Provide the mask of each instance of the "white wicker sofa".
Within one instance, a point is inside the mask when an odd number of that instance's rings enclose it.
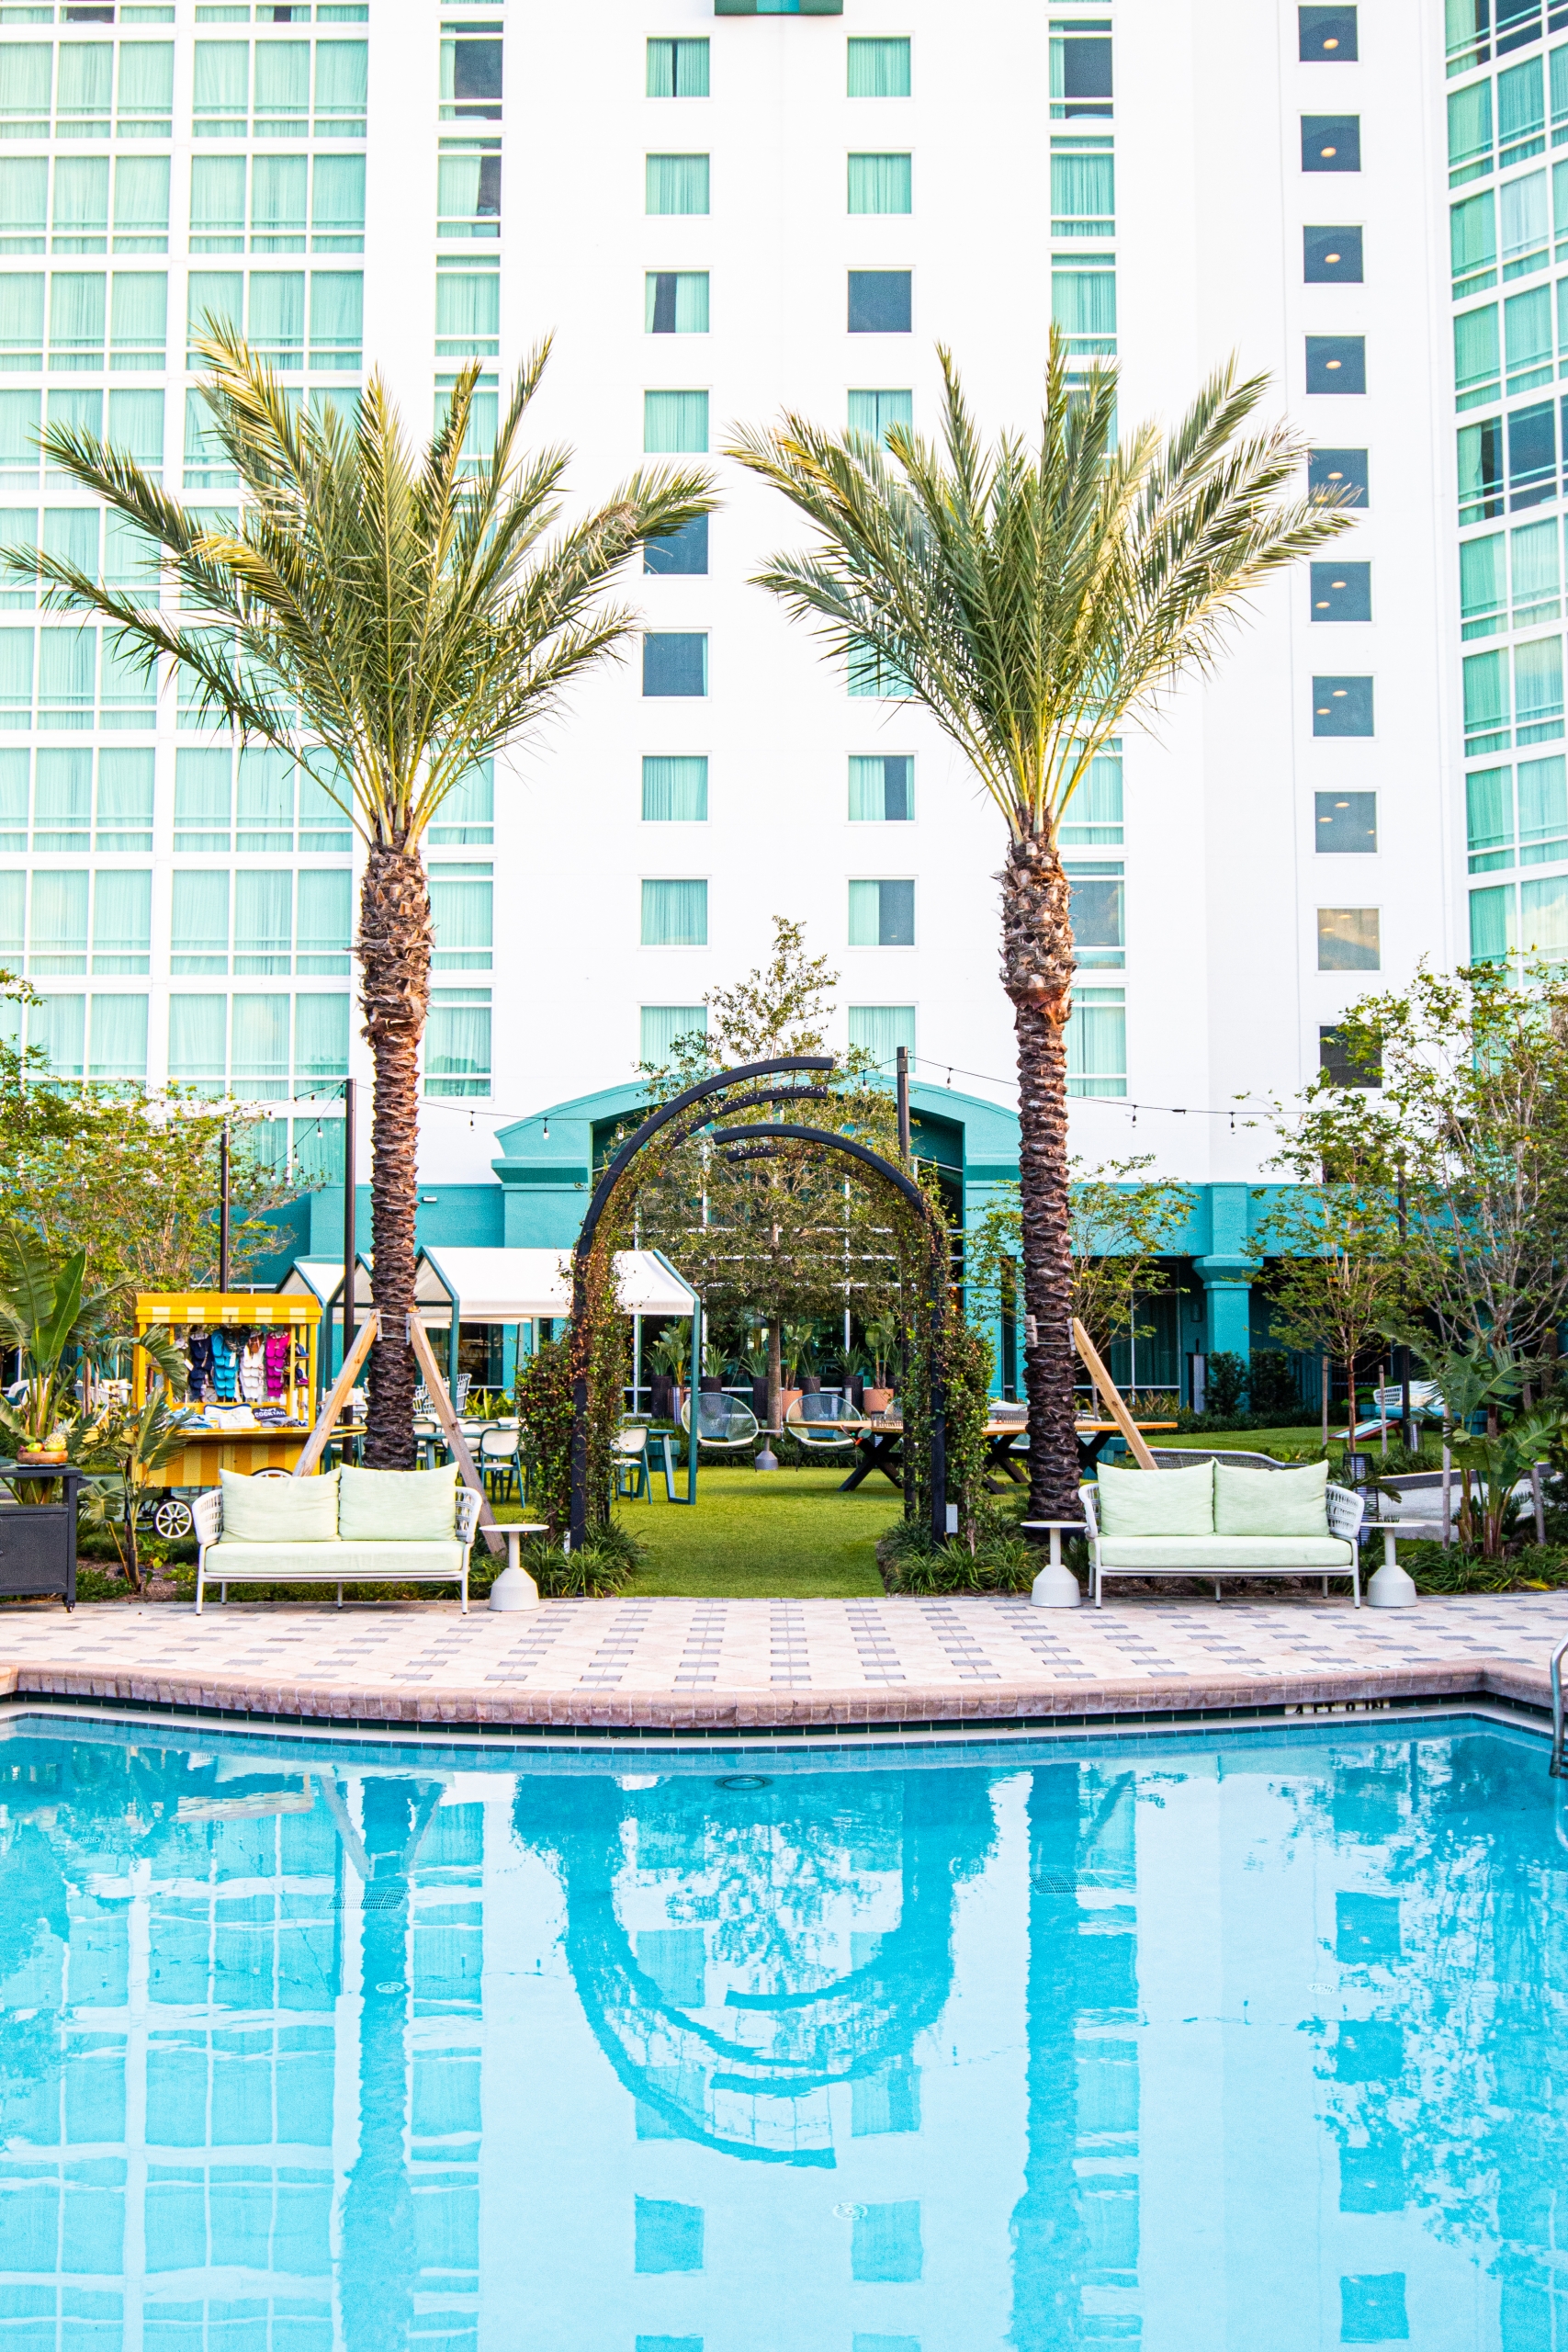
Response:
[[[335,1584],[339,1607],[345,1583],[457,1583],[463,1613],[468,1611],[470,1554],[483,1498],[476,1490],[457,1485],[455,1467],[436,1471],[400,1473],[344,1469],[299,1480],[224,1474],[222,1487],[201,1494],[192,1510],[198,1545],[196,1610],[200,1614],[208,1587],[216,1584],[225,1600],[229,1584]]]
[[[1361,1603],[1359,1536],[1365,1507],[1360,1497],[1326,1481],[1326,1464],[1291,1470],[1245,1469],[1206,1460],[1196,1467],[1146,1471],[1101,1470],[1096,1482],[1080,1489],[1089,1538],[1094,1605],[1102,1606],[1106,1584],[1111,1577],[1213,1577],[1218,1600],[1223,1577],[1322,1576],[1325,1593],[1330,1577],[1349,1577],[1357,1609]]]

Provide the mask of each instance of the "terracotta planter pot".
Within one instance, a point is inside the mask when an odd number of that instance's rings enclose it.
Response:
[[[890,1388],[867,1385],[863,1390],[864,1409],[868,1414],[878,1415],[886,1412],[896,1393]]]
[[[782,1387],[779,1393],[780,1427],[786,1423],[792,1407],[799,1398],[803,1393],[801,1389],[794,1387]]]

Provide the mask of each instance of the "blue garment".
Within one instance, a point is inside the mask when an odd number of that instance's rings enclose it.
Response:
[[[218,1401],[221,1403],[236,1402],[238,1351],[228,1333],[220,1330],[213,1333],[214,1385]]]

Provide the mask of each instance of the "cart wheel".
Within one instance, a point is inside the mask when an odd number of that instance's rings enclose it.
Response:
[[[153,1515],[153,1525],[158,1535],[167,1540],[179,1540],[189,1534],[194,1524],[191,1511],[187,1504],[177,1498],[170,1498],[158,1506]]]

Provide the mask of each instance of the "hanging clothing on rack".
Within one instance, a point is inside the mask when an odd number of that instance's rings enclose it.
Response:
[[[275,1331],[267,1333],[265,1340],[265,1396],[272,1400],[281,1399],[287,1387],[290,1346],[290,1339],[287,1331]]]
[[[236,1399],[239,1343],[239,1333],[220,1329],[212,1334],[213,1382],[218,1402],[232,1404]]]
[[[186,1344],[189,1394],[193,1401],[200,1402],[215,1397],[217,1393],[213,1340],[213,1334],[205,1329],[191,1327]]]
[[[265,1335],[259,1331],[254,1330],[244,1333],[239,1355],[237,1380],[239,1396],[243,1401],[253,1404],[265,1401],[267,1392]]]

